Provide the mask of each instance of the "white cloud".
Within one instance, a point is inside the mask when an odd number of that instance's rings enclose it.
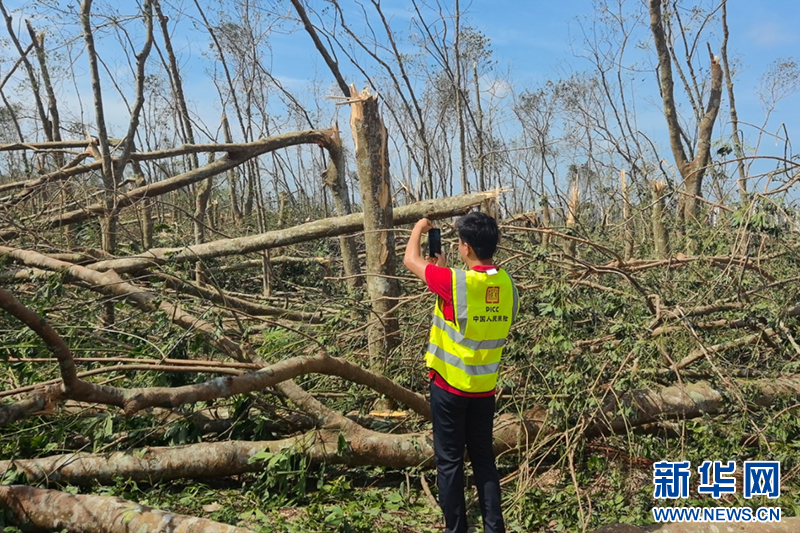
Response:
[[[509,95],[512,91],[512,87],[508,81],[489,75],[480,75],[480,82],[481,92],[485,95],[489,95],[492,97],[502,99]]]

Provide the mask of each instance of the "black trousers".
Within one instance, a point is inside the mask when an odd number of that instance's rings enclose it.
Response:
[[[495,396],[477,398],[460,396],[449,392],[435,385],[431,379],[430,392],[439,501],[445,516],[445,533],[467,533],[467,523],[464,490],[464,450],[468,451],[478,490],[479,500],[485,533],[505,533],[501,509],[500,485],[492,444],[493,421],[495,409]]]

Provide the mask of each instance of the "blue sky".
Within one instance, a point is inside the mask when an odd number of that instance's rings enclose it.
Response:
[[[548,80],[589,69],[590,65],[581,55],[584,28],[590,30],[596,7],[592,0],[546,1],[496,0],[461,1],[463,13],[462,23],[477,28],[491,40],[497,75],[506,78],[517,92],[539,86]],[[800,34],[795,27],[800,17],[800,2],[788,0],[756,1],[730,0],[727,8],[730,33],[728,48],[729,61],[734,65],[734,87],[741,129],[751,144],[758,143],[758,132],[766,117],[757,90],[759,79],[774,60],[799,57]],[[275,74],[298,88],[312,75],[331,80],[326,67],[313,48],[307,35],[301,31],[290,35],[273,36]],[[666,146],[665,136],[659,134],[665,129],[661,102],[655,82],[654,55],[650,49],[645,56],[640,56],[641,84],[636,93],[636,107],[640,127],[654,130],[652,135]],[[800,99],[794,94],[778,103],[765,129],[767,135],[761,139],[761,151],[771,148],[782,153],[783,145],[770,135],[778,133],[785,122],[790,138],[800,127]],[[400,0],[383,0],[382,5],[401,35],[407,29],[411,14],[407,2]],[[705,36],[713,51],[719,55],[722,40],[720,25],[713,25]],[[728,96],[725,90],[716,131],[729,130]],[[701,58],[707,58],[705,42],[699,42]],[[707,8],[718,3],[701,0],[695,4]],[[326,4],[318,0],[309,2],[309,6],[320,8]],[[645,0],[627,0],[626,5],[643,5]],[[676,92],[680,96],[682,89],[676,74]],[[650,39],[646,25],[643,39]],[[454,2],[441,2],[446,6],[452,6]]]
[[[511,86],[516,93],[542,85],[546,81],[589,69],[591,65],[582,57],[582,30],[591,28],[596,6],[592,0],[544,1],[500,0],[461,0],[462,24],[476,28],[490,39],[496,67],[482,78],[483,100],[511,98],[504,86]],[[800,34],[793,26],[800,18],[800,2],[785,0],[758,1],[730,0],[728,10],[730,32],[729,57],[736,64],[735,87],[741,128],[752,146],[758,141],[758,130],[765,118],[756,88],[759,78],[774,60],[799,55]],[[277,24],[267,39],[269,46],[263,51],[270,59],[271,74],[304,101],[311,101],[321,94],[336,94],[332,76],[306,34],[296,23]],[[188,19],[175,16],[172,20],[180,29],[173,35],[188,98],[199,116],[213,130],[219,122],[220,106],[202,54],[209,50],[209,39],[204,30],[194,29]],[[665,125],[655,80],[652,50],[643,55],[633,52],[631,57],[639,60],[640,75],[635,90],[638,126],[662,145],[662,154],[667,155]],[[797,94],[780,101],[764,131],[776,134],[784,122],[791,138],[800,127],[800,113]],[[66,82],[62,87],[66,93],[64,105],[77,115],[79,108],[84,120],[91,122],[92,104],[87,75],[76,81],[80,98]],[[383,8],[400,38],[409,36],[411,16],[409,2],[402,0],[382,0]],[[106,96],[108,115],[112,128],[122,130],[127,120],[126,109],[107,87]],[[113,52],[114,39],[98,36],[105,59],[112,69],[118,69],[122,77],[130,73],[126,62]],[[196,10],[191,0],[161,0],[172,10],[183,10],[196,18]],[[783,154],[783,143],[775,137],[765,136],[759,151]],[[366,83],[339,53],[340,62],[347,78],[362,88]],[[113,4],[123,11],[135,12],[134,3],[95,0],[96,11]],[[706,36],[712,50],[718,54],[721,42],[721,31],[715,25]],[[717,134],[728,128],[728,97],[724,93]],[[358,10],[349,11],[357,0],[341,0],[352,25],[359,26]],[[308,0],[309,11],[322,10],[329,4],[322,0]],[[333,101],[321,99],[318,104],[328,114],[332,113]],[[10,10],[27,4],[23,1],[6,0]],[[287,0],[275,4],[278,10],[290,11],[291,7]],[[74,63],[86,73],[85,54]],[[452,9],[454,0],[440,0],[446,9]],[[77,11],[77,1],[60,3]],[[644,0],[627,0],[627,5],[644,5]],[[48,23],[44,18],[34,18],[38,28]],[[715,3],[701,0],[697,4],[707,8]],[[320,21],[318,14],[312,14],[312,21]],[[27,33],[21,30],[22,37],[27,43]],[[7,58],[16,53],[6,49]],[[203,2],[203,6],[213,6],[214,2]],[[643,39],[649,38],[645,25]],[[268,19],[273,15],[265,11],[264,16]],[[705,42],[700,51],[705,56]]]
[[[581,30],[578,20],[594,13],[592,0],[540,1],[526,1],[504,0],[486,1],[476,0],[467,6],[467,17],[492,39],[496,60],[509,66],[518,86],[535,86],[560,75],[566,69],[581,70],[589,67],[586,61],[575,56],[580,52]],[[740,122],[754,122],[760,126],[764,118],[757,92],[758,82],[770,63],[782,58],[793,57],[800,60],[800,33],[795,25],[800,18],[800,2],[789,0],[730,0],[727,7],[730,35],[728,45],[729,60],[738,64],[733,83]],[[778,104],[767,129],[773,132],[777,131],[781,122],[786,122],[790,135],[800,129],[800,95],[793,95]],[[648,87],[652,92],[647,100],[652,101],[651,111],[657,111],[658,119],[663,121],[658,93],[652,85]],[[718,54],[722,41],[721,30],[715,29],[717,35],[711,35],[708,40],[713,51]],[[727,120],[728,97],[724,93],[720,120]],[[710,5],[710,2],[697,2],[698,5]],[[647,74],[648,81],[653,80],[653,75]]]
[[[463,24],[475,27],[490,38],[498,73],[507,76],[517,91],[538,86],[547,80],[589,68],[589,63],[575,55],[581,52],[581,28],[577,19],[589,17],[596,11],[592,0],[543,1],[523,0],[475,0],[461,2]],[[763,116],[756,91],[758,79],[770,63],[776,59],[799,55],[800,33],[793,26],[800,18],[800,2],[789,0],[752,1],[730,0],[728,7],[730,32],[729,53],[731,60],[738,61],[735,83],[736,95],[741,119],[761,123]],[[332,77],[303,30],[290,24],[284,26],[270,36],[273,75],[284,81],[294,90],[308,90],[310,80],[314,78],[320,82],[332,82]],[[208,37],[201,32],[183,31],[174,36],[177,50],[187,81],[199,83],[196,98],[209,90],[207,77],[202,68],[196,68],[195,60],[208,49]],[[382,4],[393,25],[401,34],[408,31],[409,3],[404,0],[383,0]],[[800,125],[797,97],[793,96],[780,104],[775,116],[792,125]],[[167,5],[179,7],[192,14],[196,11],[190,0],[172,0]],[[309,0],[309,10],[322,9],[328,4],[322,0]],[[718,52],[722,35],[711,35],[709,41],[714,51]],[[7,0],[6,5],[12,10],[28,3],[20,0]],[[103,0],[95,0],[96,9],[102,9]],[[445,7],[452,7],[453,1],[441,0]],[[657,93],[649,97],[658,106]],[[713,4],[707,1],[696,3],[706,7]],[[27,33],[21,27],[23,40],[27,40]],[[347,70],[345,58],[340,58],[343,68]],[[353,78],[359,86],[358,75],[353,71]],[[291,7],[288,2],[282,2],[284,10]],[[645,0],[627,0],[628,5]],[[121,7],[129,3],[109,2]],[[212,2],[203,2],[211,11]],[[777,128],[777,121],[772,121],[770,127]],[[351,23],[358,24],[355,13]],[[342,0],[343,6],[354,0]],[[66,3],[78,6],[78,1]],[[649,72],[645,77],[654,78]]]

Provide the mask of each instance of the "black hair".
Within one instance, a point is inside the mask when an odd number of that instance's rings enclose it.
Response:
[[[457,220],[455,225],[459,238],[471,247],[478,259],[485,260],[492,258],[496,250],[500,237],[498,225],[494,218],[485,213],[479,212],[470,212]]]

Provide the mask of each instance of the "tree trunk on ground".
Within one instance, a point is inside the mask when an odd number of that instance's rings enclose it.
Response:
[[[0,427],[32,414],[24,409],[40,408],[42,397],[48,404],[68,399],[122,407],[129,415],[147,407],[178,405],[256,391],[311,372],[335,375],[368,386],[392,399],[409,406],[422,416],[429,417],[429,406],[423,397],[396,384],[384,376],[366,370],[342,359],[329,357],[325,353],[312,357],[296,357],[253,372],[181,387],[159,387],[127,389],[91,384],[77,375],[71,351],[55,331],[40,317],[20,303],[12,294],[0,288],[0,307],[33,330],[43,341],[59,362],[61,380],[54,380],[33,388],[33,401],[20,402],[9,406],[0,404]],[[66,280],[75,278],[91,284],[94,290],[108,290],[125,295],[138,307],[146,311],[163,310],[177,324],[187,329],[196,328],[204,333],[218,349],[236,359],[263,364],[250,345],[237,343],[217,332],[213,325],[184,313],[179,308],[164,301],[156,302],[153,294],[136,290],[112,272],[100,274],[75,265],[63,271]],[[7,254],[17,259],[52,267],[60,262],[31,251],[12,251]]]
[[[64,483],[82,484],[94,482],[111,483],[120,476],[137,481],[216,477],[263,470],[264,465],[254,464],[249,460],[254,454],[265,449],[275,452],[306,453],[311,462],[323,462],[330,464],[385,466],[395,468],[433,466],[433,450],[429,432],[400,434],[383,434],[350,423],[340,427],[314,430],[305,434],[276,441],[233,441],[197,444],[178,447],[154,447],[142,449],[139,453],[128,451],[104,455],[77,453],[34,459],[0,461],[0,476],[11,467],[24,473],[30,482],[49,480]],[[607,395],[596,410],[588,415],[583,427],[583,435],[590,438],[597,435],[623,434],[633,428],[661,420],[688,419],[720,413],[728,407],[724,391],[717,390],[704,381],[693,384],[676,385],[652,390],[639,390]],[[543,438],[561,430],[545,425],[548,418],[546,409],[539,407],[525,412],[521,417],[507,414],[498,416],[493,434],[495,452],[500,453],[534,446]],[[736,385],[753,387],[760,392],[753,405],[768,406],[780,398],[795,397],[800,393],[800,376],[790,376],[778,379],[735,380]],[[194,396],[191,401],[200,401],[206,397]],[[382,377],[370,373],[376,381]],[[273,365],[277,374],[279,365]]]
[[[393,348],[399,344],[399,324],[392,310],[400,293],[398,281],[392,278],[396,273],[396,259],[391,185],[390,181],[387,132],[378,109],[378,99],[366,89],[356,96],[355,86],[351,86],[351,123],[362,201],[365,238],[367,257],[367,287],[374,316],[369,318],[371,323],[368,329],[368,341],[371,367],[375,368],[384,362]]]
[[[90,289],[116,299],[123,298],[141,310],[147,312],[162,311],[174,323],[190,331],[197,331],[212,345],[234,359],[250,361],[255,353],[250,345],[240,344],[232,340],[217,328],[214,324],[185,312],[180,307],[160,298],[155,294],[126,282],[115,271],[100,272],[66,262],[56,260],[33,251],[0,247],[0,253],[6,253],[11,257],[28,265],[62,273],[66,281],[79,281],[87,283]]]
[[[5,509],[8,517],[13,524],[24,530],[44,531],[61,531],[91,533],[126,533],[142,531],[168,531],[174,533],[253,533],[250,530],[219,523],[207,519],[177,514],[148,507],[116,497],[68,494],[63,492],[18,485],[0,486],[0,509]]]

